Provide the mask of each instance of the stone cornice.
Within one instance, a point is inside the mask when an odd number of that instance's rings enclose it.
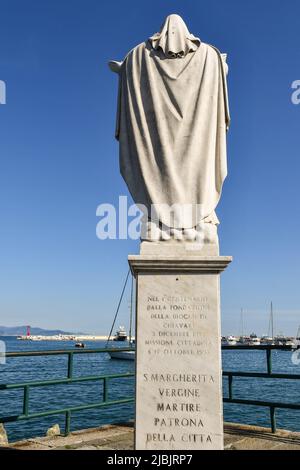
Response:
[[[218,274],[225,270],[227,266],[231,263],[233,257],[227,256],[217,256],[211,257],[189,256],[184,257],[164,256],[141,255],[128,255],[128,261],[133,275],[148,273],[191,273],[214,274]]]

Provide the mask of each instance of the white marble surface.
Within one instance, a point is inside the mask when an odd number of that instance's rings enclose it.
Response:
[[[156,255],[160,256],[164,255],[169,257],[170,256],[176,257],[179,259],[183,257],[204,256],[219,256],[219,247],[218,243],[206,243],[208,244],[179,241],[174,241],[168,242],[156,242],[142,241],[140,247],[140,255]]]
[[[110,68],[119,74],[119,84],[116,135],[120,145],[120,167],[121,173],[135,202],[144,206],[148,212],[148,217],[174,229],[194,229],[200,221],[212,216],[221,196],[223,183],[227,173],[226,134],[230,121],[227,90],[225,55],[220,54],[219,50],[195,37],[188,30],[183,20],[177,15],[170,15],[166,19],[159,33],[138,45],[127,54],[123,62],[111,61]],[[170,207],[174,207],[170,219]],[[152,212],[154,206],[156,214],[154,218]]]
[[[129,261],[134,272],[137,276],[137,313],[136,406],[136,448],[140,450],[223,449],[222,393],[221,388],[220,310],[219,273],[230,263],[231,257],[197,257],[181,259],[172,258],[160,257],[160,267],[155,271],[159,257],[141,256],[131,256]],[[163,261],[169,265],[169,270],[161,269]],[[187,267],[192,263],[191,272]],[[185,268],[180,270],[180,264]],[[199,269],[195,270],[197,264]]]

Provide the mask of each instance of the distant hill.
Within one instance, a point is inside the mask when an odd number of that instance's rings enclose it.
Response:
[[[26,335],[27,327],[26,325],[24,326],[9,327],[3,326],[0,325],[0,336],[13,336]],[[65,335],[68,334],[74,334],[79,335],[84,333],[65,332],[67,331],[57,330],[52,330],[44,329],[37,327],[31,327],[30,330],[31,335],[38,335],[49,336],[61,334]]]

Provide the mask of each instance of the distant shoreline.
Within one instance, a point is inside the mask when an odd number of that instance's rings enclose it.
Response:
[[[8,334],[0,335],[0,338],[7,337],[19,339],[25,341],[83,341],[81,340],[90,341],[94,341],[107,340],[109,335],[72,335],[74,334],[66,335],[32,335],[28,336],[24,335]]]

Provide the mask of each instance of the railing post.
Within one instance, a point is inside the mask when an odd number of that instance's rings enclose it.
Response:
[[[25,385],[24,388],[23,406],[23,414],[26,416],[28,416],[29,408],[29,386],[27,385]]]
[[[65,436],[69,435],[70,431],[71,419],[71,411],[67,410],[69,411],[66,411],[65,418]]]
[[[229,375],[228,378],[229,395],[229,399],[232,400],[233,396],[232,389],[233,376],[231,375]]]
[[[68,378],[72,378],[73,376],[73,352],[69,352],[68,355]]]
[[[269,347],[269,349],[266,349],[267,359],[267,370],[268,374],[271,374],[272,372],[272,351]]]
[[[103,380],[103,401],[106,402],[108,401],[108,379],[105,377]]]
[[[272,433],[276,433],[276,420],[275,411],[275,407],[271,406],[270,408],[270,412],[271,426]]]

